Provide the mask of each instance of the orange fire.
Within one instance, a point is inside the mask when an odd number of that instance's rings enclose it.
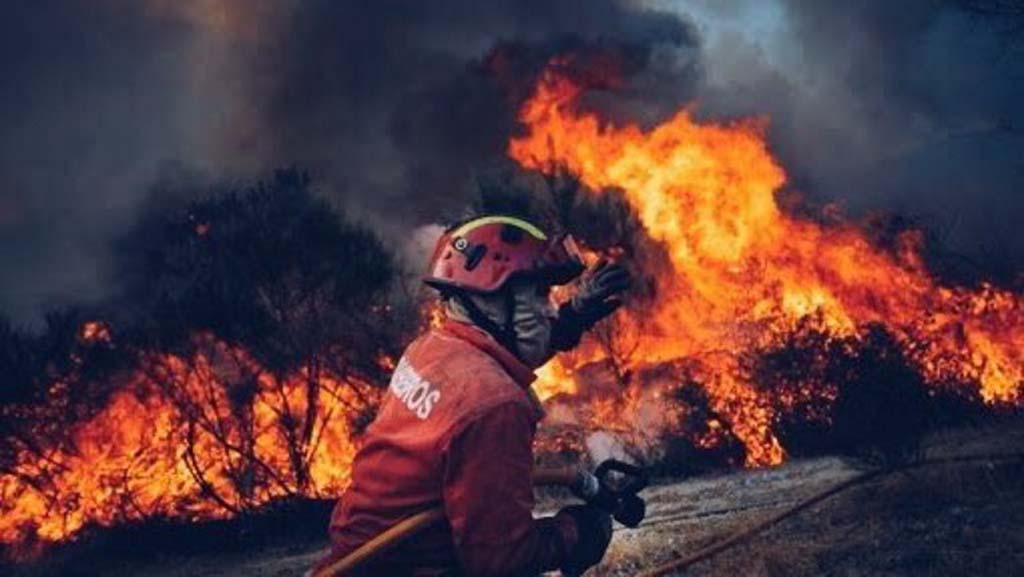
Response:
[[[880,250],[857,225],[836,217],[828,226],[783,213],[775,196],[787,179],[765,143],[766,120],[758,119],[722,124],[696,122],[687,109],[650,130],[605,124],[593,114],[579,111],[578,100],[587,87],[571,79],[564,59],[551,62],[519,116],[528,133],[511,141],[507,152],[524,167],[544,171],[564,167],[592,190],[619,189],[637,214],[647,235],[667,251],[666,269],[656,271],[657,294],[653,311],[629,315],[617,327],[621,338],[638,340],[629,362],[634,368],[677,359],[699,359],[705,371],[704,385],[716,411],[725,417],[747,449],[747,465],[771,465],[784,460],[784,450],[770,428],[777,407],[736,367],[740,353],[777,338],[811,315],[830,334],[849,336],[866,323],[881,322],[895,332],[929,381],[953,377],[959,382],[976,383],[982,398],[990,404],[1020,404],[1024,390],[1024,324],[1020,295],[985,285],[976,290],[941,286],[929,275],[920,256],[918,233],[902,233],[895,251]],[[579,366],[571,356],[543,369],[539,389],[547,394],[579,390],[573,376]]]
[[[315,375],[312,384],[307,370],[281,378],[262,369],[245,352],[228,346],[207,335],[197,335],[198,352],[192,358],[151,354],[97,413],[71,430],[72,447],[46,447],[43,456],[26,449],[8,469],[18,471],[19,475],[0,475],[0,543],[19,544],[59,541],[80,531],[87,524],[110,525],[156,517],[192,519],[228,517],[285,496],[336,496],[346,485],[355,448],[348,418],[367,401],[356,398],[352,385],[327,374]],[[86,323],[81,332],[84,339],[111,338],[104,324]],[[66,385],[55,383],[51,391],[56,393]],[[376,394],[364,384],[365,394]]]

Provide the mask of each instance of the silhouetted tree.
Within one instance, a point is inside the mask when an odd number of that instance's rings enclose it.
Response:
[[[304,493],[310,485],[309,468],[320,434],[333,418],[358,420],[375,406],[376,396],[364,387],[385,382],[386,358],[394,358],[409,336],[408,318],[395,314],[387,299],[396,271],[391,254],[373,233],[344,219],[343,214],[313,193],[308,175],[292,169],[277,171],[271,181],[239,189],[218,190],[176,211],[163,207],[146,214],[136,227],[116,243],[118,278],[123,279],[123,295],[132,343],[143,354],[139,364],[176,404],[186,417],[191,447],[196,435],[210,435],[226,448],[225,459],[215,465],[226,470],[244,500],[262,484],[271,483],[284,493]],[[257,457],[255,404],[259,396],[277,413],[275,424],[288,446],[290,471],[281,471]],[[211,364],[213,374],[201,379],[167,366],[160,352]],[[185,456],[198,481],[212,493],[202,457],[190,452]],[[325,399],[344,406],[343,414],[325,413]],[[303,382],[302,395],[290,390],[297,378]],[[196,387],[210,389],[199,395]]]
[[[345,221],[341,214],[311,191],[309,176],[294,169],[277,171],[272,181],[239,190],[216,191],[208,199],[192,202],[181,211],[151,213],[117,243],[118,278],[124,279],[123,301],[136,309],[136,319],[149,341],[173,348],[197,330],[208,330],[226,342],[245,346],[266,368],[285,373],[305,365],[309,358],[344,340],[346,349],[338,351],[354,366],[374,358],[379,343],[371,337],[385,327],[378,313],[395,272],[392,256],[371,232]]]

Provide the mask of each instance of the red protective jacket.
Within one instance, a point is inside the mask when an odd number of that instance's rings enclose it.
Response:
[[[507,576],[534,575],[557,568],[577,541],[576,528],[571,518],[563,515],[533,520],[532,445],[536,424],[543,412],[529,387],[534,373],[482,330],[452,321],[420,337],[407,348],[392,377],[388,394],[354,461],[351,485],[335,507],[330,526],[332,553],[319,563],[321,567],[344,556],[406,517],[427,509],[443,505],[448,522],[415,537],[364,569],[362,576]]]

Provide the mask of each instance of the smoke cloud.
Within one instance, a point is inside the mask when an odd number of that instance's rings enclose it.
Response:
[[[220,141],[216,136],[230,101],[230,90],[212,83],[212,68],[224,62],[205,58],[201,51],[208,35],[194,22],[130,0],[45,0],[6,5],[0,26],[0,206],[0,312],[21,322],[36,322],[46,308],[96,300],[108,293],[106,270],[110,238],[126,228],[154,183],[168,175],[212,169],[227,176],[233,168],[227,155],[218,155]]]
[[[838,4],[793,0],[690,1],[534,0],[416,2],[258,1],[199,0],[99,1],[46,0],[7,7],[0,23],[0,120],[0,257],[0,312],[24,322],[35,321],[46,306],[104,297],[111,281],[106,273],[109,239],[125,229],[147,198],[169,177],[195,180],[249,178],[292,162],[309,170],[327,195],[395,240],[450,213],[471,198],[474,175],[504,166],[504,146],[517,129],[514,107],[547,57],[567,49],[610,50],[624,62],[629,76],[622,90],[594,94],[588,102],[615,120],[651,125],[691,101],[708,119],[767,114],[771,119],[770,140],[797,189],[815,200],[843,202],[853,213],[893,209],[921,219],[942,234],[947,246],[1008,279],[1024,264],[1024,240],[1012,228],[1024,215],[1024,201],[1019,193],[1024,61],[1014,17],[963,9],[966,3],[911,0],[897,10],[880,1]]]
[[[838,201],[854,214],[883,210],[905,214],[931,230],[960,267],[1011,281],[1020,272],[1024,257],[1024,237],[1014,232],[1024,213],[1020,184],[1024,169],[1024,58],[1024,9],[1013,2],[911,0],[898,6],[878,0],[839,3],[792,0],[757,2],[748,0],[723,4],[699,1],[670,3],[675,8],[697,14],[707,33],[703,50],[708,74],[698,99],[705,117],[764,115],[771,117],[770,141],[790,176],[791,186],[820,202]]]

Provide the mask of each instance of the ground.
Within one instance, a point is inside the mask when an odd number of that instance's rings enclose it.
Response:
[[[984,460],[923,467],[893,474],[854,488],[786,520],[749,541],[690,569],[688,575],[725,576],[825,575],[844,576],[1024,575],[1024,459]],[[686,555],[791,506],[809,496],[861,473],[837,458],[796,461],[779,468],[661,485],[645,492],[650,508],[649,519],[637,530],[620,528],[603,566],[594,572],[595,577],[629,575],[679,556]],[[928,443],[927,459],[1024,451],[1024,429],[998,428],[938,435]]]
[[[711,576],[775,576],[806,575],[855,576],[1024,575],[1024,458],[986,459],[919,467],[885,476],[842,493],[776,525],[752,539],[676,575]],[[644,492],[649,505],[648,519],[637,529],[618,528],[604,563],[587,574],[596,577],[626,576],[690,553],[783,510],[820,491],[861,472],[837,457],[792,461],[780,467],[682,480],[662,480]],[[159,577],[200,576],[298,577],[320,556],[324,541],[239,554],[162,559],[152,563],[107,568],[96,574]],[[926,445],[926,459],[943,459],[955,456],[1006,454],[1024,451],[1024,425],[1002,426],[935,434]],[[560,504],[549,497],[542,500],[543,510],[553,510]],[[74,574],[92,574],[80,566]]]

